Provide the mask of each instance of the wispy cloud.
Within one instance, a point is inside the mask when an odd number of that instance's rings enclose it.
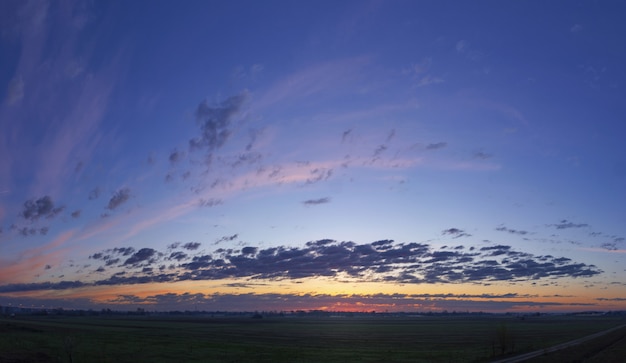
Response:
[[[324,198],[313,199],[309,199],[302,202],[305,205],[317,205],[330,203],[331,199],[328,197],[322,197]]]
[[[579,228],[588,227],[589,225],[585,223],[574,223],[570,221],[563,219],[565,220],[561,220],[559,223],[553,224],[549,224],[546,226],[554,227],[557,229],[564,229]]]
[[[130,197],[131,196],[129,188],[122,188],[114,192],[109,201],[106,208],[111,211],[116,209],[121,205],[125,203]]]

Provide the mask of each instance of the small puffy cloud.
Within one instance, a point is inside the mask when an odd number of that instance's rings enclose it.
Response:
[[[439,142],[437,143],[433,143],[426,145],[426,150],[436,150],[444,148],[448,145],[447,144],[446,142]]]
[[[200,103],[196,110],[196,121],[200,129],[200,136],[189,140],[189,144],[192,151],[201,149],[205,149],[211,152],[222,147],[230,137],[232,133],[231,122],[235,116],[240,110],[247,97],[245,92],[238,95],[232,96],[222,102],[215,105],[211,105],[205,100]]]
[[[169,156],[169,160],[171,164],[175,164],[179,161],[184,157],[184,153],[180,151],[176,150],[175,150],[171,152]]]
[[[547,225],[554,227],[558,229],[562,229],[579,228],[588,227],[589,225],[585,223],[574,223],[570,221],[566,220],[561,220],[559,223]]]
[[[345,131],[342,134],[342,143],[344,143],[348,138],[352,132],[352,129],[349,129]]]
[[[130,197],[130,189],[128,188],[123,188],[118,190],[112,195],[112,196],[109,201],[106,208],[109,210],[114,210],[127,201]]]
[[[27,200],[24,204],[24,208],[20,215],[24,218],[28,220],[33,221],[37,220],[42,217],[49,218],[53,218],[64,210],[65,207],[55,207],[53,202],[50,196],[45,196],[38,199]]]
[[[172,252],[168,258],[170,260],[175,260],[180,261],[185,259],[189,256],[183,252],[179,251],[174,251],[176,252]]]
[[[199,242],[189,242],[184,244],[183,243],[182,248],[183,248],[187,250],[197,250],[201,245],[201,243]]]
[[[212,198],[206,199],[203,198],[199,200],[199,205],[202,207],[210,207],[217,206],[223,204],[223,201],[220,199],[216,198]]]
[[[148,261],[149,262],[151,258],[155,257],[157,253],[157,251],[151,248],[142,248],[135,253],[124,262],[124,265],[136,265],[141,263],[142,262]]]
[[[111,251],[115,253],[120,254],[124,256],[127,256],[133,253],[136,250],[132,247],[122,247],[118,248],[113,248]]]
[[[305,184],[314,184],[318,182],[328,180],[333,174],[333,169],[331,168],[315,168],[311,170],[310,169],[309,175],[310,173],[310,177],[306,179]]]
[[[577,33],[581,31],[582,31],[583,27],[579,24],[575,24],[570,28],[570,32],[573,33]]]
[[[88,199],[90,200],[94,200],[100,197],[101,191],[99,187],[97,187],[93,189],[89,192]]]
[[[76,210],[71,213],[71,217],[74,218],[79,218],[81,214],[81,210]]]
[[[494,229],[497,231],[506,232],[512,234],[521,235],[525,235],[529,233],[528,231],[512,229],[504,226],[500,226]]]
[[[465,232],[466,231],[456,228],[450,228],[442,231],[442,235],[450,235],[454,237],[452,238],[469,237],[472,235]]]
[[[600,247],[607,250],[611,251],[615,251],[619,249],[615,243],[611,243],[607,242],[608,243],[603,243]]]
[[[486,153],[482,151],[479,151],[474,153],[473,157],[477,159],[481,159],[483,160],[491,158],[494,155]]]
[[[324,198],[312,199],[306,200],[302,202],[305,205],[317,205],[329,203],[332,200],[328,197],[322,197]]]

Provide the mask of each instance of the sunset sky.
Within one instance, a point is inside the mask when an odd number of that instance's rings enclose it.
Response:
[[[200,310],[493,311],[566,311],[626,309],[626,91],[625,2],[613,1],[28,1],[0,1],[0,305],[99,309]]]

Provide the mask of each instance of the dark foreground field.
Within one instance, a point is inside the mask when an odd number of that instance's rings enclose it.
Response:
[[[281,317],[258,319],[247,318],[153,317],[105,317],[20,316],[10,319],[0,319],[0,363],[13,362],[312,362],[485,362],[523,352],[540,349],[607,329],[624,323],[623,318],[600,316],[536,316],[523,318],[507,316],[467,317],[438,316],[434,317],[383,317],[379,316],[337,317]]]

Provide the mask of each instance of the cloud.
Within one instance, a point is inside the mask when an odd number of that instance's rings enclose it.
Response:
[[[232,134],[231,123],[233,118],[239,111],[247,97],[247,93],[245,92],[238,95],[232,96],[216,105],[211,105],[205,100],[200,103],[196,110],[196,121],[200,129],[200,136],[189,140],[189,144],[192,151],[202,149],[206,149],[211,152],[223,146]]]
[[[468,41],[464,40],[461,40],[456,43],[455,48],[457,52],[462,53],[468,50],[470,45]]]
[[[143,248],[141,249],[135,253],[124,262],[124,265],[137,265],[141,263],[142,262],[150,262],[151,259],[157,255],[157,251],[151,248]]]
[[[342,138],[341,140],[343,144],[348,138],[352,132],[352,129],[347,129],[349,130],[345,130],[342,134]]]
[[[171,152],[169,156],[169,160],[171,164],[175,164],[184,157],[184,153],[180,151],[176,150],[175,150]]]
[[[577,33],[581,31],[582,31],[583,27],[579,24],[575,24],[570,28],[570,32],[573,33]]]
[[[71,217],[74,218],[79,218],[81,214],[81,210],[76,210],[71,213]]]
[[[494,229],[497,231],[506,232],[507,232],[511,234],[521,235],[525,235],[529,233],[528,231],[511,229],[504,226],[500,226]]]
[[[100,197],[101,191],[99,187],[97,187],[95,188],[89,192],[88,199],[90,200],[94,200]]]
[[[222,242],[225,242],[232,241],[238,238],[238,234],[233,234],[235,235],[228,236],[224,236],[217,240],[214,244],[216,245]]]
[[[455,238],[465,237],[469,237],[472,235],[465,232],[466,231],[456,228],[450,228],[442,231],[442,235],[452,235],[454,239]]]
[[[327,168],[314,168],[309,171],[309,177],[305,180],[305,184],[313,184],[318,182],[327,180],[331,177],[333,173],[333,169]]]
[[[332,200],[328,197],[322,197],[324,198],[312,199],[306,200],[302,202],[305,205],[317,205],[329,203]]]
[[[202,207],[211,207],[223,204],[223,202],[221,199],[215,198],[208,198],[210,199],[201,198],[198,202],[198,204]]]
[[[539,256],[514,250],[511,246],[503,245],[488,246],[466,252],[461,247],[450,250],[436,250],[428,244],[416,243],[396,243],[388,239],[367,244],[357,244],[353,242],[339,242],[329,239],[308,242],[302,248],[281,246],[262,249],[251,246],[244,247],[241,251],[230,249],[219,249],[211,254],[197,255],[189,258],[179,254],[163,254],[149,248],[141,249],[124,262],[124,266],[144,268],[159,264],[163,256],[176,259],[181,269],[177,273],[143,276],[139,270],[131,277],[120,278],[116,275],[97,284],[129,284],[162,281],[209,280],[244,278],[270,280],[279,280],[323,277],[347,282],[352,281],[387,282],[422,284],[459,283],[486,283],[496,281],[513,281],[536,280],[544,278],[590,277],[603,272],[594,266],[574,262],[567,258],[550,256]],[[92,255],[94,259],[106,260],[106,255]],[[452,229],[456,235],[465,233],[457,229]]]
[[[24,210],[19,214],[24,218],[31,221],[35,221],[42,217],[53,218],[63,211],[65,207],[61,206],[55,208],[54,204],[50,196],[45,196],[38,199],[27,200],[24,204]]]
[[[103,273],[111,266],[123,267],[128,273],[116,271],[106,278],[94,281],[62,281],[25,284],[10,284],[0,285],[0,292],[71,289],[93,286],[112,286],[197,280],[228,280],[240,278],[257,281],[262,280],[297,280],[305,278],[324,278],[346,283],[367,282],[418,284],[447,284],[470,283],[482,284],[503,281],[513,282],[546,279],[591,277],[603,272],[595,266],[575,262],[567,258],[547,255],[535,255],[514,250],[511,246],[503,245],[488,246],[466,252],[462,247],[449,250],[434,249],[432,245],[421,243],[397,243],[391,240],[382,240],[366,244],[325,239],[307,242],[303,247],[280,246],[267,248],[247,246],[240,250],[230,249],[219,249],[209,254],[190,256],[180,251],[163,253],[151,248],[143,248],[135,252],[131,247],[110,249],[88,256],[95,261],[100,261],[103,265],[95,266],[93,271]],[[452,297],[439,295],[427,296],[422,294],[416,297],[428,299]],[[164,262],[178,264],[165,271]],[[468,295],[464,298],[490,298],[490,296]],[[130,256],[119,266],[120,255]],[[37,267],[40,269],[51,262],[48,260]],[[503,295],[496,298],[507,299],[514,296]]]
[[[552,226],[557,228],[558,229],[564,229],[577,228],[588,227],[589,225],[585,223],[574,223],[567,220],[561,220],[559,223],[555,224],[550,224],[547,226]]]
[[[473,156],[474,156],[474,158],[485,160],[490,158],[494,155],[486,153],[482,151],[477,151],[479,152],[475,152]]]
[[[619,249],[616,243],[610,243],[606,242],[608,243],[602,243],[600,247],[610,251],[616,251]]]
[[[114,193],[110,199],[106,208],[109,210],[114,210],[121,205],[127,201],[130,197],[130,189],[128,188],[123,188],[118,190]]]
[[[182,248],[189,250],[197,250],[201,245],[201,243],[197,242],[189,242],[182,245]]]
[[[447,146],[447,143],[445,142],[440,142],[436,143],[433,143],[429,144],[426,146],[426,150],[434,150],[441,149]]]
[[[445,82],[443,78],[435,77],[430,75],[426,75],[421,78],[417,84],[417,87],[422,87],[441,83]]]
[[[8,86],[7,93],[7,103],[10,105],[14,105],[19,103],[24,97],[24,82],[21,76],[17,75],[10,82]]]

